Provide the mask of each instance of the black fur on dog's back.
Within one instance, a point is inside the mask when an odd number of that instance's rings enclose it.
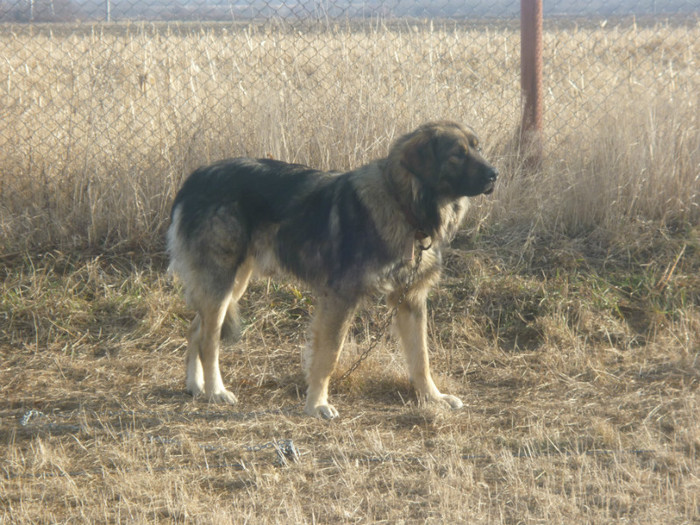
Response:
[[[318,185],[320,180],[331,178],[328,174],[305,166],[268,159],[237,158],[221,161],[213,165],[197,169],[186,180],[177,195],[172,208],[173,213],[180,206],[184,218],[180,232],[187,238],[192,238],[208,219],[210,213],[217,209],[226,210],[239,215],[239,219],[246,219],[251,230],[263,223],[280,222],[301,198]]]
[[[380,235],[369,211],[361,199],[352,181],[353,173],[331,173],[315,170],[305,166],[267,159],[236,158],[195,170],[185,182],[173,204],[173,220],[179,210],[177,230],[182,242],[194,247],[200,258],[207,259],[202,270],[210,272],[219,260],[219,284],[225,287],[237,267],[253,248],[252,242],[260,232],[268,229],[273,232],[273,249],[281,269],[313,285],[317,283],[344,293],[351,291],[362,294],[361,277],[370,268],[377,268],[390,262],[392,256]],[[212,235],[212,224],[218,224],[217,233]],[[230,230],[222,237],[221,228]]]

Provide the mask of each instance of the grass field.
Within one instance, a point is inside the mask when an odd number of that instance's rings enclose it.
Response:
[[[299,32],[280,27],[125,26],[5,28],[0,32],[2,120],[0,139],[0,522],[15,523],[616,523],[700,523],[700,211],[699,27],[615,26],[546,30],[547,156],[538,172],[521,165],[515,133],[518,113],[518,38],[516,30],[418,25]],[[184,345],[190,313],[166,273],[162,238],[172,197],[186,172],[202,162],[239,154],[266,155],[326,167],[349,168],[384,154],[393,137],[427,119],[447,116],[474,125],[503,176],[494,195],[475,199],[469,221],[446,256],[444,278],[429,300],[432,358],[440,389],[460,396],[467,406],[458,413],[416,404],[395,343],[385,340],[347,381],[332,385],[340,418],[330,423],[304,417],[300,355],[314,298],[297,283],[258,281],[243,302],[243,341],[222,353],[222,373],[240,401],[234,408],[211,405],[184,395]],[[344,371],[377,333],[386,313],[380,306],[359,313],[340,363]],[[285,439],[300,451],[296,462],[275,451]]]

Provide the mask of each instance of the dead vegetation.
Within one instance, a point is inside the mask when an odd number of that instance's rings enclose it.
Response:
[[[15,45],[28,70],[43,73],[17,90],[37,100],[30,118],[66,118],[56,135],[30,139],[17,106],[2,108],[17,134],[1,136],[0,227],[3,233],[0,274],[0,521],[11,523],[246,523],[695,523],[699,521],[700,256],[697,167],[700,163],[700,127],[697,110],[697,40],[667,30],[577,29],[547,36],[558,80],[550,109],[575,119],[581,106],[562,104],[564,88],[586,97],[602,89],[608,102],[592,109],[597,124],[557,137],[542,171],[526,173],[508,136],[514,115],[487,102],[509,96],[459,50],[467,30],[409,28],[397,35],[379,26],[374,34],[320,33],[305,37],[279,33],[154,33],[0,35]],[[484,141],[504,177],[493,197],[477,199],[468,224],[447,254],[443,281],[430,297],[430,335],[434,368],[441,387],[465,400],[465,409],[454,413],[416,404],[396,344],[385,339],[349,380],[332,386],[341,418],[328,424],[302,416],[304,385],[299,361],[314,297],[296,283],[257,282],[243,301],[243,340],[222,353],[222,373],[240,401],[235,407],[213,406],[184,394],[184,339],[190,314],[165,271],[161,234],[179,178],[195,163],[224,155],[267,153],[324,167],[354,165],[381,154],[397,131],[446,112],[483,129]],[[269,57],[266,68],[277,68],[302,90],[255,93],[253,85],[225,91],[234,59],[244,78]],[[376,334],[386,311],[374,306],[358,313],[338,373],[344,371]],[[480,32],[471,55],[489,49],[500,67],[514,67],[513,32]],[[247,133],[219,135],[235,116],[208,105],[225,90],[224,103],[269,111],[264,119],[239,123]],[[65,50],[83,49],[69,59],[91,65],[72,80],[95,91],[68,90]],[[111,109],[122,108],[120,128],[108,129],[100,101],[106,90],[114,93]],[[447,101],[444,86],[469,84],[474,107]],[[644,70],[672,75],[673,87],[639,88]],[[435,77],[415,75],[406,59],[421,51],[422,61],[434,59]],[[370,70],[352,49],[351,39],[377,45]],[[315,70],[346,88],[320,96],[312,81]],[[567,69],[566,40],[580,49],[581,66]],[[13,87],[21,68],[11,60],[1,64]],[[298,462],[278,451],[286,439],[299,450]],[[600,50],[615,44],[615,63],[600,58]],[[321,55],[297,53],[310,38]],[[207,49],[217,57],[216,69],[200,62]],[[124,60],[100,61],[105,48]],[[588,66],[595,76],[579,83]],[[674,96],[656,98],[654,88]]]
[[[172,199],[183,177],[198,165],[237,155],[268,156],[323,168],[352,168],[384,155],[392,139],[428,120],[448,117],[475,127],[488,154],[506,176],[497,201],[505,212],[492,216],[479,208],[474,219],[488,223],[509,220],[529,231],[535,222],[576,237],[602,222],[604,229],[638,219],[697,218],[698,114],[700,28],[659,22],[654,28],[622,23],[603,28],[553,28],[545,33],[546,122],[549,162],[541,176],[525,178],[514,138],[520,117],[518,28],[482,27],[445,23],[383,25],[380,21],[357,27],[334,26],[303,32],[276,25],[166,24],[8,26],[0,37],[3,116],[0,132],[0,250],[6,254],[38,249],[160,249]]]
[[[80,257],[55,252],[14,262],[3,270],[0,347],[2,469],[0,473],[1,515],[13,522],[241,522],[463,522],[619,522],[690,523],[698,519],[700,428],[698,424],[700,259],[697,242],[683,236],[666,241],[667,251],[636,270],[613,259],[602,265],[564,248],[537,246],[549,256],[580,261],[566,271],[518,266],[518,255],[499,249],[497,237],[484,236],[477,251],[459,246],[449,254],[447,275],[430,300],[433,361],[443,388],[462,397],[467,408],[455,413],[416,404],[395,343],[385,340],[347,381],[334,384],[334,398],[342,417],[333,423],[311,420],[302,413],[304,385],[299,363],[313,297],[291,284],[257,283],[243,305],[245,323],[241,342],[223,352],[223,376],[241,402],[230,408],[194,401],[184,393],[183,355],[188,312],[166,276],[162,258]],[[339,369],[345,370],[367,344],[383,314],[377,306],[359,314]],[[275,450],[283,440],[291,440],[300,455],[297,463]]]

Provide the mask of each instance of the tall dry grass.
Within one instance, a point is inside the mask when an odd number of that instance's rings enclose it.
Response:
[[[126,245],[158,250],[172,197],[182,179],[193,167],[225,156],[266,155],[321,167],[348,168],[384,155],[390,142],[399,134],[429,119],[448,117],[471,124],[479,131],[491,157],[505,176],[494,199],[475,214],[485,225],[514,223],[522,227],[577,233],[596,227],[611,231],[631,221],[697,220],[698,112],[700,28],[663,25],[642,29],[630,24],[603,28],[553,28],[545,33],[547,158],[541,172],[524,176],[514,137],[519,115],[518,31],[506,28],[472,28],[456,24],[384,24],[377,22],[364,27],[332,26],[301,31],[285,26],[168,25],[5,27],[0,35],[3,117],[0,132],[0,227],[3,253],[50,247],[87,247],[115,249]]]

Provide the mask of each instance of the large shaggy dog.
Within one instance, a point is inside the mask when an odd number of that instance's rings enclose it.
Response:
[[[339,414],[328,401],[328,385],[354,312],[361,299],[374,292],[386,293],[389,304],[397,308],[395,322],[407,360],[410,377],[418,397],[424,400],[445,403],[456,409],[463,405],[457,397],[440,393],[430,374],[426,330],[426,296],[439,277],[442,248],[455,235],[468,206],[467,198],[493,191],[498,172],[481,157],[479,142],[473,131],[450,121],[431,122],[399,138],[392,146],[387,157],[346,173],[326,173],[305,166],[264,159],[237,158],[198,169],[188,177],[175,199],[167,238],[172,270],[181,278],[188,303],[197,313],[189,333],[186,367],[186,387],[193,396],[203,395],[211,401],[234,403],[237,398],[224,386],[219,369],[219,341],[223,324],[237,321],[237,305],[253,274],[281,273],[303,281],[317,296],[306,363],[307,389],[306,413],[329,419]]]

